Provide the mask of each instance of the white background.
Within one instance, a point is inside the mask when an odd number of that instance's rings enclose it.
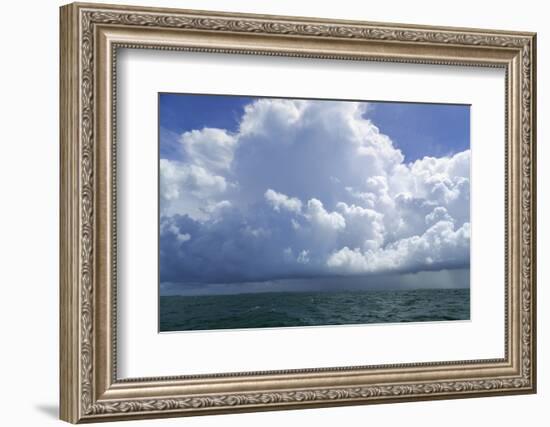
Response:
[[[2,261],[0,272],[0,318],[2,345],[0,356],[0,399],[2,403],[2,424],[32,426],[59,425],[57,418],[58,384],[58,178],[58,1],[10,2],[3,6],[1,87],[2,121],[0,127],[0,186],[2,205],[0,212],[0,253]],[[550,338],[545,336],[550,319],[547,304],[550,298],[547,288],[550,272],[545,257],[550,256],[550,242],[543,237],[549,234],[550,198],[544,191],[550,180],[549,168],[542,166],[550,161],[550,151],[544,141],[550,137],[548,124],[539,119],[539,217],[538,236],[540,260],[538,296],[539,306],[538,339],[539,361],[539,395],[482,398],[461,400],[215,416],[187,419],[130,422],[123,425],[252,426],[307,425],[330,426],[338,424],[357,425],[372,424],[397,425],[405,422],[411,426],[520,425],[538,426],[547,424],[550,380],[547,369],[550,352]],[[428,24],[529,30],[538,32],[539,117],[549,117],[548,85],[545,76],[550,75],[549,43],[550,31],[547,25],[543,2],[525,0],[520,3],[505,1],[480,2],[467,0],[457,3],[417,1],[358,2],[354,0],[331,2],[284,0],[265,2],[238,0],[134,1],[138,4],[235,11]]]
[[[120,378],[164,376],[224,372],[255,371],[459,360],[504,358],[504,257],[482,257],[489,252],[504,254],[504,201],[504,69],[359,62],[252,56],[229,57],[222,55],[127,49],[118,54],[117,124],[119,153],[118,212],[119,224],[117,241],[120,255],[117,264],[118,286],[118,374]],[[472,209],[471,321],[389,325],[363,325],[298,328],[279,328],[158,334],[157,265],[158,241],[157,176],[157,100],[159,91],[236,94],[432,102],[471,103]],[[491,164],[492,174],[486,174],[486,164]],[[216,357],[219,349],[223,349],[223,357]]]

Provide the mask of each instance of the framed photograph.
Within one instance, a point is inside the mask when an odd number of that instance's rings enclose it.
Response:
[[[60,352],[61,418],[72,423],[221,413],[529,393],[536,392],[536,327],[535,34],[531,33],[87,4],[73,4],[61,7],[61,215]]]

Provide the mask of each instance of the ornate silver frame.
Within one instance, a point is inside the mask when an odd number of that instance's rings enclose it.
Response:
[[[89,4],[73,4],[61,7],[60,133],[61,137],[60,349],[61,418],[71,423],[189,415],[482,396],[500,394],[534,393],[536,389],[535,290],[536,271],[535,94],[535,34],[531,33],[360,22]],[[243,373],[166,378],[117,379],[116,366],[116,159],[115,152],[116,52],[119,47],[160,49],[340,59],[501,67],[506,70],[506,177],[506,216],[505,353],[504,359]]]

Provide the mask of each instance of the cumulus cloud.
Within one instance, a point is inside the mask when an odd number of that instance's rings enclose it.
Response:
[[[189,215],[195,218],[204,218],[207,214],[223,196],[228,187],[228,183],[225,177],[213,174],[210,170],[200,166],[164,159],[160,159],[160,192],[161,214],[171,214],[180,213]]]
[[[181,137],[182,146],[188,157],[195,164],[213,171],[225,171],[229,169],[232,161],[236,139],[225,130],[208,128],[186,132]]]
[[[269,188],[264,194],[265,199],[269,202],[276,211],[283,209],[293,212],[300,213],[302,206],[302,202],[298,199],[293,197],[289,197],[285,194],[279,193]]]
[[[349,102],[259,99],[246,106],[237,131],[232,133],[224,129],[203,128],[184,133],[179,139],[179,159],[173,160],[162,159],[160,164],[161,240],[161,281],[189,283],[222,283],[394,272],[411,272],[468,266],[470,234],[469,202],[470,150],[439,158],[427,157],[407,164],[401,152],[385,134],[370,120],[366,104]]]
[[[465,259],[469,257],[470,228],[469,223],[465,223],[461,228],[455,230],[453,221],[439,221],[420,236],[416,235],[393,242],[385,247],[372,250],[362,251],[358,248],[351,249],[347,246],[330,255],[327,262],[330,268],[343,273],[360,273],[384,271],[409,271],[420,266],[425,269],[436,268],[463,267]]]
[[[344,217],[339,212],[330,212],[326,211],[321,201],[314,198],[307,202],[307,209],[306,218],[313,224],[319,227],[334,231],[343,230],[346,226],[346,222]]]

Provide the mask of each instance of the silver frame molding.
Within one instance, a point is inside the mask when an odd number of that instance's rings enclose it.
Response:
[[[346,21],[77,3],[61,7],[60,68],[61,209],[60,228],[60,418],[71,423],[267,410],[529,393],[536,392],[536,238],[535,101],[536,37],[534,33]],[[182,50],[233,54],[270,55],[352,60],[499,67],[506,70],[506,86],[502,92],[506,100],[505,183],[506,190],[505,235],[505,357],[501,359],[376,366],[362,366],[155,378],[117,379],[116,363],[116,61],[117,48]]]

